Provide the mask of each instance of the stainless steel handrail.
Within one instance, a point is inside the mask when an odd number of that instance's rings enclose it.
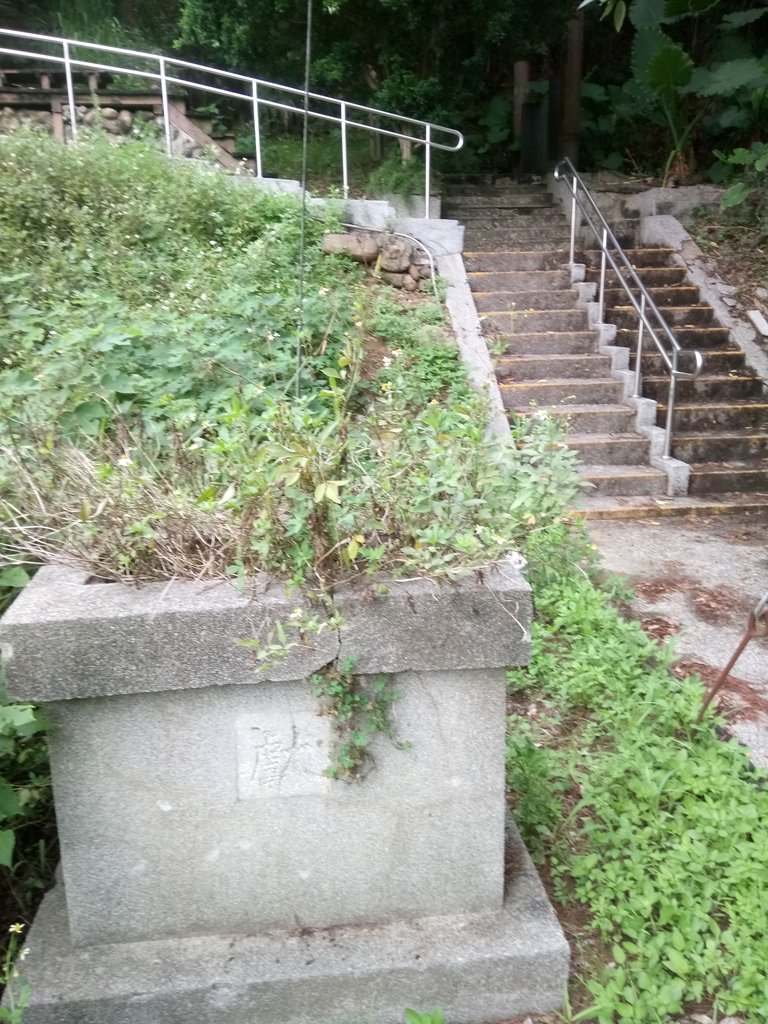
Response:
[[[571,195],[570,244],[569,261],[574,264],[577,218],[577,209],[598,242],[601,253],[601,265],[598,298],[598,322],[602,322],[604,312],[606,265],[610,264],[638,315],[638,329],[634,383],[634,397],[640,397],[642,385],[641,364],[645,330],[649,333],[666,366],[670,376],[663,457],[671,458],[671,450],[677,380],[695,380],[703,370],[704,360],[701,351],[682,348],[612,232],[589,190],[568,158],[563,158],[554,170],[554,177],[568,182]],[[694,367],[693,372],[678,370],[678,360],[681,352],[693,358]],[[649,314],[655,320],[656,326],[651,321]]]
[[[166,151],[172,156],[172,139],[169,109],[168,85],[174,85],[248,103],[253,121],[257,178],[263,178],[262,137],[259,113],[261,107],[303,114],[303,107],[262,96],[260,90],[265,89],[286,97],[304,98],[304,90],[175,58],[136,50],[53,36],[0,28],[0,42],[6,37],[61,46],[61,56],[8,46],[0,46],[0,53],[47,62],[64,68],[72,137],[76,139],[78,131],[73,69],[108,72],[138,77],[159,84],[163,115]],[[431,123],[310,91],[308,115],[313,118],[338,124],[341,128],[342,187],[346,198],[349,191],[349,173],[347,149],[347,133],[350,128],[359,129],[425,146],[425,213],[430,216],[431,157],[433,149],[455,152],[463,146],[464,140],[461,132]],[[156,64],[157,70],[152,71],[76,58],[71,53],[78,48],[136,58]],[[245,91],[204,84],[168,72],[186,70],[210,75],[247,86]],[[317,109],[318,103],[338,107],[338,113],[330,113]],[[354,119],[362,115],[366,115],[391,126]]]

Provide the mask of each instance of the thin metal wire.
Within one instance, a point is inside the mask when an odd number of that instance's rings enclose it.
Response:
[[[301,180],[302,198],[300,240],[299,284],[299,317],[296,348],[296,372],[295,389],[296,397],[300,398],[301,388],[302,345],[305,326],[304,316],[305,262],[307,199],[308,128],[309,118],[309,87],[311,52],[312,10],[312,0],[307,0],[307,13],[304,92],[302,156],[302,167]]]

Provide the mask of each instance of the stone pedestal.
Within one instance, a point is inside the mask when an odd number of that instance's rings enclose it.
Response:
[[[50,745],[64,882],[44,903],[29,939],[33,951],[24,966],[33,990],[27,1024],[215,1024],[295,1023],[312,1020],[401,1019],[403,1006],[425,1000],[470,1020],[552,1008],[561,999],[567,968],[567,947],[526,857],[505,902],[504,668],[529,659],[530,593],[513,556],[491,571],[442,586],[430,581],[392,583],[384,597],[359,588],[343,588],[333,597],[345,625],[300,637],[280,665],[256,672],[252,649],[237,640],[265,639],[276,622],[286,623],[301,600],[267,579],[254,580],[247,595],[226,584],[176,582],[133,589],[117,584],[89,584],[83,574],[45,567],[7,613],[0,630],[7,685],[14,698],[43,702],[51,722]],[[391,711],[400,748],[381,736],[373,742],[371,768],[360,782],[333,781],[324,774],[333,740],[330,720],[320,715],[306,681],[309,674],[351,658],[361,676],[388,673],[399,696]]]

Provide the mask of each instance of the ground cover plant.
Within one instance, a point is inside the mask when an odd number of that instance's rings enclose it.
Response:
[[[508,769],[515,812],[531,852],[551,877],[556,898],[592,938],[578,951],[577,972],[586,991],[572,1020],[661,1024],[686,1010],[705,1009],[717,1020],[732,1013],[753,1024],[768,1020],[766,997],[768,838],[762,825],[768,812],[768,792],[737,742],[718,739],[713,716],[695,724],[703,693],[700,679],[678,679],[668,671],[675,654],[649,638],[637,623],[624,620],[606,590],[592,581],[583,561],[589,550],[572,535],[568,543],[550,553],[548,571],[534,558],[536,613],[532,666],[510,672],[511,704]]]

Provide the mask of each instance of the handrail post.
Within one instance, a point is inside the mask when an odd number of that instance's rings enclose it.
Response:
[[[342,180],[343,192],[345,199],[348,198],[349,191],[348,170],[347,131],[347,105],[345,101],[340,101],[340,108],[341,139],[342,153]]]
[[[260,117],[257,80],[253,79],[251,83],[252,87],[252,95],[253,117],[255,149],[256,171],[256,177],[260,180],[263,176],[260,129]]]
[[[607,247],[607,230],[603,229],[601,244],[601,265],[598,304],[598,313],[597,322],[603,324],[605,283],[606,275]]]
[[[62,44],[65,70],[66,85],[69,105],[71,133],[73,142],[77,140],[77,126],[74,91],[74,86],[70,59],[69,42],[65,39]]]
[[[577,180],[574,174],[572,181],[571,193],[572,191],[571,210],[570,237],[569,260],[570,265],[573,266],[575,261],[576,215],[577,217]]]
[[[668,396],[663,458],[671,458],[671,450],[673,423],[676,394],[677,374],[677,351],[674,349],[672,357],[672,369],[670,375],[670,382]]]
[[[172,156],[172,141],[170,121],[166,73],[166,62],[164,56],[159,56],[158,59],[160,79],[162,104],[166,146],[166,152],[169,157]]]
[[[645,294],[641,295],[636,354],[636,359],[634,389],[634,393],[633,397],[640,397],[641,391],[641,366],[643,347],[643,339],[645,323]]]
[[[431,126],[428,122],[425,126],[425,215],[426,219],[430,219],[430,187],[431,183],[430,179],[431,175]]]

